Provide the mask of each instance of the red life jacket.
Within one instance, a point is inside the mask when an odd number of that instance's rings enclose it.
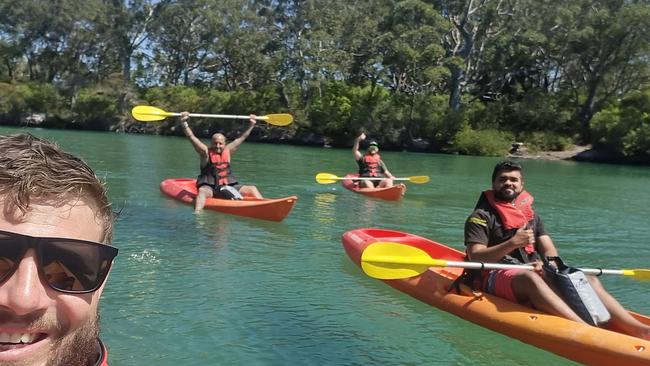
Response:
[[[383,168],[381,162],[381,158],[379,154],[375,154],[373,155],[369,154],[365,154],[359,162],[359,175],[366,177],[377,177],[383,174]]]
[[[527,191],[522,191],[518,196],[513,203],[497,200],[493,190],[485,190],[482,195],[477,206],[478,207],[484,196],[500,217],[504,229],[509,230],[515,230],[526,226],[530,221],[534,219],[534,213],[532,206],[534,199]],[[491,270],[466,269],[451,285],[449,290],[456,289],[457,293],[460,293],[459,283],[464,283],[468,285],[473,289],[479,289],[484,290],[487,284],[488,274]],[[534,245],[530,243],[523,248],[516,249],[521,257],[526,262],[536,257]],[[464,260],[468,260],[467,255]]]
[[[237,182],[232,173],[230,162],[230,150],[225,147],[219,155],[214,149],[209,149],[209,162],[202,169],[199,181],[205,183],[215,186],[234,184]]]
[[[505,229],[510,230],[525,227],[534,217],[534,212],[532,206],[534,198],[525,190],[520,193],[513,203],[497,200],[493,190],[487,190],[483,192],[489,203],[497,212]],[[534,247],[532,244],[528,244],[524,249],[529,254],[534,252]]]

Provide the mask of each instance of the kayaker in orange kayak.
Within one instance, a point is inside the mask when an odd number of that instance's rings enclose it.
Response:
[[[502,261],[524,263],[531,263],[536,267],[536,271],[520,270],[516,269],[475,272],[471,284],[479,287],[484,291],[515,302],[529,303],[540,310],[579,322],[586,322],[562,298],[558,289],[549,283],[549,277],[542,270],[542,258],[558,256],[558,252],[541,219],[532,209],[533,197],[524,190],[523,167],[516,162],[504,161],[495,166],[492,177],[492,189],[482,193],[474,210],[465,223],[465,244],[469,260],[481,262],[497,262]],[[628,334],[645,339],[650,339],[650,327],[633,318],[604,288],[599,280],[593,276],[587,276],[590,284],[611,317],[610,322]]]
[[[206,199],[211,197],[231,199],[242,199],[242,195],[258,198],[263,198],[256,186],[252,185],[240,185],[232,173],[231,166],[231,157],[250,134],[256,123],[255,115],[250,114],[249,126],[238,138],[226,144],[226,137],[220,133],[215,133],[211,138],[211,147],[207,146],[196,137],[188,124],[189,112],[181,112],[181,121],[183,132],[190,140],[194,148],[200,156],[200,174],[197,180],[198,193],[195,202],[195,212],[200,212],[205,205]]]
[[[360,141],[367,139],[365,133],[361,133],[354,141],[353,147],[352,149],[354,158],[359,167],[359,176],[362,177],[385,178],[380,180],[359,180],[358,183],[360,188],[373,188],[377,187],[381,188],[385,188],[393,186],[393,176],[387,168],[385,164],[381,159],[379,152],[379,147],[376,141],[369,141],[367,150],[363,155],[359,150]]]

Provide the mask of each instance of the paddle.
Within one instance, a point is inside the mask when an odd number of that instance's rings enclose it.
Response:
[[[407,278],[419,275],[426,271],[429,267],[455,267],[475,269],[517,269],[534,270],[533,265],[520,265],[493,263],[454,261],[433,258],[426,252],[418,248],[404,244],[392,242],[377,242],[368,246],[362,254],[361,261],[362,268],[369,276],[380,279],[396,279]],[[580,268],[584,273],[592,275],[611,274],[629,276],[637,280],[650,281],[650,269],[590,269]]]
[[[135,119],[139,121],[146,122],[160,121],[165,119],[166,117],[175,116],[180,116],[180,113],[167,112],[157,107],[140,105],[132,108],[132,114]],[[273,125],[280,126],[285,126],[291,124],[293,121],[293,117],[289,114],[269,114],[262,116],[257,116],[256,119],[261,120]],[[222,118],[235,119],[249,119],[249,116],[245,115],[233,115],[211,114],[207,114],[189,113],[190,118],[191,117]]]
[[[351,178],[339,177],[330,173],[318,173],[315,178],[318,183],[323,184],[329,184],[334,183],[338,180],[345,180]],[[412,177],[398,178],[393,178],[393,180],[402,181],[408,181],[413,183],[420,184],[426,183],[430,180],[428,176],[410,176]],[[387,178],[360,177],[355,177],[354,180],[382,180]]]

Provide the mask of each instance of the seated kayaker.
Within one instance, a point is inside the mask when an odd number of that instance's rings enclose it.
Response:
[[[365,154],[361,154],[359,150],[360,141],[367,139],[365,133],[361,133],[354,141],[352,151],[359,168],[359,177],[376,178],[383,178],[385,179],[369,180],[358,180],[358,184],[360,188],[373,188],[375,187],[384,188],[393,186],[393,176],[387,168],[385,164],[380,158],[378,143],[375,141],[369,141]]]
[[[250,115],[249,126],[238,138],[227,144],[225,136],[219,132],[211,136],[211,146],[209,147],[202,143],[193,133],[188,124],[189,112],[181,112],[181,121],[183,132],[190,140],[194,148],[200,156],[200,174],[197,179],[198,192],[195,202],[195,212],[201,211],[205,205],[206,199],[211,197],[231,199],[242,199],[242,196],[249,196],[257,198],[263,198],[256,186],[250,185],[240,185],[232,173],[231,166],[231,156],[249,135],[256,124],[255,115]]]
[[[586,323],[561,296],[556,286],[550,284],[549,277],[542,269],[541,258],[556,257],[558,253],[540,217],[532,209],[533,197],[524,190],[524,180],[522,166],[516,162],[506,161],[496,164],[492,176],[492,189],[482,193],[474,210],[465,223],[465,242],[468,259],[472,261],[487,262],[529,263],[535,266],[535,271],[519,269],[493,270],[488,272],[480,272],[473,282],[484,291],[515,302],[530,304],[540,310],[579,322]],[[599,280],[593,276],[586,276],[595,293],[609,313],[611,323],[627,334],[646,339],[650,338],[650,327],[640,322],[630,315],[617,300],[607,293]]]

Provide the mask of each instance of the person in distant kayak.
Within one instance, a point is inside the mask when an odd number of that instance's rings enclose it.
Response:
[[[118,249],[112,246],[114,215],[109,202],[105,186],[86,163],[46,140],[27,134],[0,137],[0,365],[27,365],[106,366],[108,354],[105,347],[99,339],[99,302]]]
[[[200,156],[200,174],[197,179],[197,187],[198,191],[195,203],[195,212],[200,212],[205,205],[206,199],[212,197],[231,199],[241,199],[245,196],[263,198],[256,186],[250,185],[240,185],[231,170],[231,156],[250,134],[256,123],[255,115],[250,114],[249,126],[239,137],[228,144],[224,135],[216,132],[211,138],[211,147],[206,146],[194,135],[188,124],[189,112],[181,112],[181,121],[183,132],[190,140],[194,148]]]
[[[474,210],[465,223],[465,238],[466,252],[469,260],[481,262],[527,263],[534,266],[535,270],[512,269],[481,271],[478,280],[474,278],[473,284],[484,291],[515,302],[531,304],[537,309],[579,322],[585,322],[561,296],[556,287],[550,283],[548,276],[542,269],[542,258],[557,257],[558,253],[555,246],[538,214],[532,208],[533,198],[524,188],[523,168],[519,163],[504,160],[495,166],[492,176],[492,189],[483,192]],[[650,339],[650,327],[641,323],[629,314],[617,300],[607,293],[599,280],[593,276],[587,276],[591,286],[610,315],[610,322],[626,333],[641,338]]]
[[[383,178],[385,179],[371,180],[358,180],[359,187],[362,188],[375,188],[373,187],[385,188],[393,186],[393,176],[387,168],[385,164],[381,159],[379,152],[379,147],[376,141],[369,141],[366,152],[363,155],[359,150],[360,142],[366,139],[365,133],[361,133],[354,141],[352,150],[354,158],[358,165],[359,169],[359,177],[379,178]]]

